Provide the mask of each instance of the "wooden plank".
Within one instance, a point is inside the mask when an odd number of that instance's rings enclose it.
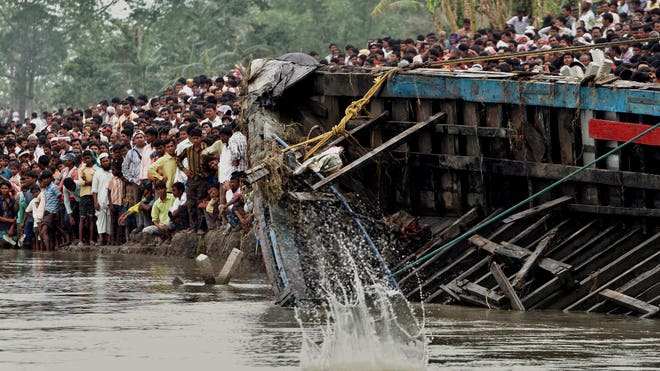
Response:
[[[592,233],[591,229],[598,223],[598,219],[593,219],[588,223],[578,229],[566,237],[549,251],[548,254],[552,254],[557,251],[561,251],[564,247],[569,247],[577,241],[586,238]]]
[[[467,196],[467,203],[468,207],[472,207],[484,205],[485,200],[484,196],[483,177],[482,173],[473,172],[468,174],[467,183],[464,188],[468,189]],[[463,122],[465,126],[471,126],[476,129],[480,123],[480,115],[478,103],[472,102],[463,102]],[[481,156],[482,152],[480,146],[479,137],[475,135],[465,137],[466,146],[465,150],[467,155],[476,156]]]
[[[536,309],[536,304],[549,297],[557,291],[563,287],[561,279],[559,277],[555,277],[543,284],[523,298],[522,300],[526,308],[531,309]]]
[[[653,209],[642,207],[638,208],[632,207],[620,207],[596,205],[572,204],[566,205],[570,211],[580,212],[601,215],[631,216],[638,217],[649,217],[656,218],[660,217],[660,209]]]
[[[384,111],[368,121],[356,127],[349,131],[350,136],[354,136],[360,132],[370,128],[375,125],[386,121],[386,120],[389,115],[389,111]],[[335,146],[340,144],[349,137],[349,135],[341,135],[337,138],[336,138],[329,144],[325,147],[326,149],[330,147]]]
[[[589,119],[588,124],[589,136],[595,139],[622,142],[627,141],[653,126],[647,125],[635,123],[629,123],[618,121],[595,119]],[[660,130],[655,130],[634,141],[635,143],[653,146],[660,146]]]
[[[421,181],[416,180],[411,184],[413,188],[410,192],[414,195],[418,195],[418,201],[420,209],[425,209],[431,212],[435,210],[438,202],[437,198],[438,192],[436,192],[435,177],[434,171],[423,171]],[[415,115],[417,121],[424,121],[431,117],[433,113],[433,102],[429,100],[416,100]],[[433,153],[433,136],[429,131],[425,130],[419,134],[417,142],[418,151],[424,153]]]
[[[655,314],[659,309],[657,306],[649,304],[643,301],[634,298],[616,291],[609,289],[605,289],[600,291],[599,295],[607,299],[615,302],[621,305],[638,312],[643,314],[646,316]]]
[[[581,168],[581,167],[546,163],[538,163],[530,161],[520,161],[474,156],[465,156],[441,154],[427,154],[416,152],[406,152],[407,160],[414,165],[440,169],[490,173],[495,175],[558,180]],[[572,177],[569,182],[586,183],[638,189],[645,189],[658,190],[660,186],[660,175],[640,172],[607,170],[607,169],[588,168]],[[403,153],[392,152],[396,155]],[[583,197],[581,201],[585,202]]]
[[[453,280],[448,283],[447,287],[453,290],[455,287],[455,280],[461,280],[466,278],[481,269],[487,265],[491,258],[490,256],[485,257],[475,264],[473,264],[467,269],[461,273]],[[505,231],[510,228],[513,224],[508,224],[502,226],[497,230],[489,235],[488,238],[494,238],[498,236]],[[501,212],[501,209],[497,209],[487,217],[476,225],[478,226],[487,221]],[[442,290],[438,289],[431,296],[435,298],[436,297],[442,294]],[[467,257],[476,252],[475,250],[469,250],[470,254],[466,253],[463,257]],[[439,256],[441,254],[437,254],[433,259]]]
[[[555,303],[557,307],[562,307],[564,311],[568,312],[586,303],[588,309],[594,304],[588,304],[600,290],[607,288],[613,285],[619,284],[622,279],[635,272],[642,266],[658,256],[660,251],[656,252],[649,257],[647,253],[657,246],[657,240],[660,239],[660,231],[637,246],[598,270],[597,274],[591,275],[580,282],[578,287],[569,295],[566,295],[562,300]],[[604,283],[599,285],[595,291],[592,287],[596,279]],[[634,264],[633,267],[626,269],[630,264]]]
[[[433,102],[429,100],[417,100],[416,111],[416,115],[417,121],[423,121],[428,120],[432,116],[433,106]],[[423,153],[432,153],[432,149],[433,145],[432,140],[431,133],[424,132],[419,135],[418,142],[419,151]]]
[[[409,174],[411,165],[407,162],[404,162],[394,169],[402,174],[402,175],[396,177],[400,180],[389,184],[389,187],[393,190],[397,206],[402,208],[411,209],[411,192],[410,185],[412,180],[410,176],[403,176],[403,174]],[[410,120],[410,102],[406,99],[395,99],[391,101],[391,115],[393,120]],[[396,150],[404,152],[408,152],[410,148],[407,140],[392,145],[392,150]],[[416,137],[418,139],[422,132],[420,131]],[[427,120],[417,120],[423,122],[428,121],[428,117]],[[369,154],[364,155],[368,156]]]
[[[572,259],[577,258],[581,258],[588,253],[587,249],[592,249],[598,246],[602,241],[607,240],[613,237],[620,229],[620,225],[621,224],[617,223],[599,231],[600,232],[587,241],[580,244],[570,251],[567,255],[561,254],[553,255],[557,258],[565,262],[571,261],[574,265],[578,264]]]
[[[518,105],[511,106],[510,127],[512,131],[512,138],[510,141],[510,145],[514,160],[523,161],[531,160],[527,155],[527,150],[525,141],[526,121],[526,108]]]
[[[492,254],[496,254],[501,255],[519,260],[524,258],[530,254],[529,251],[518,246],[510,244],[505,246],[505,245],[497,243],[477,234],[469,238],[469,242],[476,246],[480,249],[482,249]]]
[[[442,205],[443,209],[458,215],[462,212],[461,198],[461,186],[456,173],[451,171],[443,171],[440,175],[440,184]],[[440,153],[450,155],[456,155],[458,147],[457,138],[453,135],[442,135],[439,141]],[[446,113],[446,123],[449,125],[456,125],[460,123],[457,120],[457,110],[455,101],[440,101],[440,110]]]
[[[392,111],[391,116],[392,120],[402,121],[406,121],[410,119],[410,107],[408,101],[404,99],[395,99],[390,102]],[[406,142],[402,142],[396,149],[405,152],[409,150],[408,144]],[[423,121],[422,119],[418,121]]]
[[[423,252],[416,252],[413,259],[417,259],[429,252],[434,248],[437,248],[440,243],[450,238],[456,237],[462,231],[459,229],[449,229],[445,236],[437,238],[435,237],[422,248]],[[440,252],[426,261],[421,265],[413,270],[399,281],[399,285],[416,276],[418,272],[429,266],[442,256],[444,252]],[[464,215],[465,218],[460,218],[454,223],[452,225],[462,219],[462,221],[457,224],[465,223],[464,226],[471,222],[476,216],[477,210],[473,208],[474,213],[469,212]],[[445,234],[445,231],[441,232]]]
[[[575,129],[573,126],[573,121],[575,118],[575,111],[567,109],[559,109],[557,121],[558,129],[558,140],[560,147],[560,163],[566,165],[575,165]]]
[[[344,167],[340,170],[313,185],[312,188],[316,190],[353,170],[357,169],[378,154],[404,142],[405,141],[410,139],[409,136],[423,128],[429,124],[442,119],[446,115],[441,112],[429,118],[429,120],[421,122],[399,134],[363,156]]]
[[[414,254],[416,258],[423,256],[433,248],[442,242],[453,238],[459,235],[465,228],[470,223],[478,216],[478,208],[472,208],[471,210],[464,214],[445,229],[433,236],[432,240],[426,243],[419,251]]]
[[[501,306],[505,298],[506,297],[495,292],[472,282],[467,281],[458,282],[458,285],[465,293],[470,294],[485,300],[490,303],[494,303],[496,305]]]
[[[461,294],[459,295],[461,302],[468,304],[475,305],[473,306],[485,307],[489,309],[499,309],[501,308],[490,301],[487,301],[479,297],[473,295],[465,294]]]
[[[264,178],[269,175],[269,172],[267,168],[263,164],[259,164],[247,170],[245,173],[247,183],[252,184],[261,179]]]
[[[405,296],[408,298],[411,293],[419,289],[422,289],[427,286],[431,283],[444,275],[448,272],[455,268],[464,260],[474,254],[475,250],[469,250],[464,252],[461,256],[454,260],[450,263],[444,266],[423,282],[417,287]],[[400,286],[404,281],[402,280],[398,282]]]
[[[634,279],[619,287],[615,290],[630,296],[637,297],[638,294],[643,295],[647,290],[652,289],[654,285],[660,285],[657,278],[660,278],[660,265],[658,265],[651,269],[650,269],[634,278]],[[587,312],[596,311],[601,311],[607,302],[602,301],[587,310]]]
[[[512,281],[512,285],[520,289],[524,285],[524,281],[530,270],[534,267],[546,248],[547,248],[557,232],[557,228],[555,228],[540,242],[530,256],[528,256],[520,270],[516,274],[514,280]]]
[[[556,277],[561,277],[566,274],[572,271],[573,267],[571,265],[549,258],[542,258],[538,264],[538,268],[542,269],[550,273]]]
[[[477,136],[483,129],[506,130],[505,134],[507,139],[511,134],[509,129],[503,127],[503,105],[497,104],[486,104],[486,124],[488,128],[478,128]],[[499,158],[503,158],[506,157],[506,148],[503,140],[495,139],[490,141],[488,149],[488,156]],[[492,138],[500,138],[499,136],[495,136]]]
[[[526,237],[533,232],[538,228],[545,225],[550,218],[550,214],[547,214],[529,226],[512,238],[507,241],[511,243],[516,243]]]
[[[563,196],[553,200],[523,211],[519,212],[508,217],[501,221],[506,224],[531,216],[538,214],[540,212],[551,209],[569,201],[574,198],[571,196]]]
[[[441,293],[445,293],[446,294],[450,297],[457,302],[461,302],[461,298],[452,290],[448,287],[448,286],[442,284],[438,285],[439,290],[434,293],[433,294],[426,297],[423,301],[426,303],[432,303],[435,298]]]
[[[465,136],[476,136],[486,138],[493,138],[508,139],[511,134],[511,130],[507,128],[493,127],[483,127],[463,125],[456,125],[435,123],[433,126],[433,131],[438,134]],[[402,129],[406,129],[416,124],[417,122],[407,121],[388,120],[378,125],[389,127],[396,126]],[[430,153],[430,151],[425,151],[420,148],[420,152],[425,153]]]
[[[512,308],[519,311],[526,311],[523,304],[513,288],[507,277],[505,276],[500,267],[496,262],[492,262],[490,266],[490,270],[492,274],[495,278],[498,283],[500,288],[504,291],[505,295],[508,297]]]

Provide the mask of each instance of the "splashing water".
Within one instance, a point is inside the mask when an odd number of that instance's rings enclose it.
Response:
[[[337,205],[325,203],[297,204],[288,204],[294,216],[291,220],[296,232],[293,237],[298,248],[306,281],[311,283],[309,295],[322,300],[322,305],[296,307],[296,318],[301,328],[303,341],[300,358],[301,368],[305,370],[425,370],[428,362],[427,343],[423,327],[418,322],[409,304],[401,293],[392,288],[378,261],[360,233],[346,216],[346,212]],[[384,251],[394,251],[396,247],[386,230],[380,228],[378,223],[362,219],[375,243]],[[355,198],[352,206],[360,215],[370,215],[369,211],[363,202]]]
[[[416,320],[408,303],[400,293],[387,289],[384,285],[377,284],[366,287],[354,281],[356,298],[346,301],[334,295],[327,296],[327,307],[313,309],[325,313],[324,323],[319,326],[320,331],[307,327],[303,318],[310,309],[296,308],[296,316],[303,332],[303,343],[301,353],[301,368],[305,370],[425,370],[428,361],[427,344],[423,330]],[[354,279],[359,280],[356,274]]]
[[[348,231],[341,231],[337,223],[328,218],[326,208],[324,222],[316,223],[313,234],[307,236],[306,241],[314,256],[306,262],[314,266],[315,278],[319,284],[317,293],[324,298],[322,307],[296,307],[296,317],[303,333],[303,342],[301,352],[301,367],[305,370],[425,370],[428,362],[427,343],[423,328],[417,321],[409,304],[401,293],[392,289],[359,236]]]

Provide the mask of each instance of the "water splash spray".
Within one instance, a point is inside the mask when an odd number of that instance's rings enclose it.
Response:
[[[301,353],[301,368],[305,370],[425,370],[428,362],[427,343],[423,327],[417,320],[410,305],[399,291],[393,290],[376,264],[371,261],[368,251],[357,236],[349,231],[342,231],[336,218],[328,217],[328,211],[325,207],[322,219],[311,210],[307,210],[306,217],[324,222],[314,223],[314,231],[304,237],[313,256],[308,262],[313,263],[318,285],[317,294],[323,297],[323,305],[311,307],[296,307],[296,317],[301,327],[303,338]]]

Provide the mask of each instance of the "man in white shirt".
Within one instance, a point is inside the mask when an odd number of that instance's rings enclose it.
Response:
[[[175,230],[183,230],[189,228],[187,209],[187,195],[185,191],[185,187],[184,183],[180,182],[175,182],[172,186],[172,195],[174,196],[174,200],[171,207],[169,209],[170,219],[174,224]]]
[[[524,9],[518,9],[517,16],[513,17],[506,22],[507,25],[513,26],[514,30],[515,30],[516,34],[520,35],[524,34],[527,27],[529,26],[530,22],[529,16],[524,16]]]
[[[581,5],[581,15],[578,21],[584,21],[584,27],[589,31],[594,27],[596,23],[596,19],[594,14],[591,8],[591,2],[587,1],[583,1]]]
[[[99,239],[96,244],[97,245],[106,243],[111,231],[109,199],[109,185],[112,178],[112,174],[110,171],[110,159],[108,153],[103,153],[98,157],[100,164],[100,168],[95,171],[92,183],[92,194],[94,201],[95,214],[97,218],[96,223]]]

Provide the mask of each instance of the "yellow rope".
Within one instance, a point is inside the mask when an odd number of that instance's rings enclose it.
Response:
[[[315,137],[290,146],[284,149],[284,152],[298,147],[317,143],[306,153],[305,160],[311,156],[317,151],[332,140],[337,135],[345,135],[349,134],[346,129],[346,125],[348,121],[359,116],[365,106],[369,103],[371,98],[377,93],[385,82],[393,75],[397,73],[400,69],[396,68],[386,72],[382,75],[376,77],[372,86],[363,97],[358,100],[354,101],[346,108],[344,116],[338,124],[334,126],[330,131],[321,134]]]

